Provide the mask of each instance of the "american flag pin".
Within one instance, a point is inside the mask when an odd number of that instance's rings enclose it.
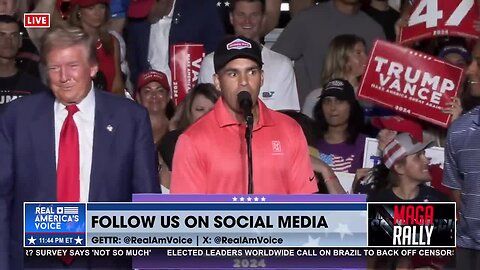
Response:
[[[110,132],[113,132],[113,126],[109,125],[105,128]]]

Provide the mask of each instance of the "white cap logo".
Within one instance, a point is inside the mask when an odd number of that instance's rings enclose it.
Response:
[[[233,50],[231,49],[241,50],[247,48],[252,48],[252,44],[239,38],[238,38],[227,44],[227,50]]]

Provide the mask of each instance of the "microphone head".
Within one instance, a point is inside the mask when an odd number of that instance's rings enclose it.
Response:
[[[251,95],[248,91],[242,91],[238,93],[237,98],[238,103],[241,109],[245,110],[250,111],[253,105],[253,103]]]

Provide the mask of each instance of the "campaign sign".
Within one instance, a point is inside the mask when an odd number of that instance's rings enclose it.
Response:
[[[424,120],[443,127],[447,127],[451,118],[451,114],[446,114],[442,111],[457,93],[460,87],[463,69],[450,64],[431,56],[420,53],[414,50],[384,41],[376,41],[369,60],[366,72],[361,83],[358,96],[363,99],[371,101],[380,105]]]
[[[480,33],[475,30],[472,23],[478,18],[479,14],[476,0],[421,0],[415,2],[410,15],[407,26],[403,27],[400,31],[399,36],[399,42],[403,44],[408,43],[422,39],[437,36],[459,36],[469,38],[477,38]]]
[[[170,67],[172,74],[172,86],[173,92],[171,96],[176,106],[183,101],[188,93],[196,84],[202,61],[205,55],[203,44],[176,44],[171,47],[170,60]]]
[[[399,247],[449,247],[453,248],[456,246],[455,229],[456,216],[455,203],[451,202],[441,203],[436,203],[428,202],[426,203],[369,203],[368,208],[368,243],[369,247],[390,247],[394,246]]]
[[[86,247],[86,205],[82,203],[24,203],[24,247]]]

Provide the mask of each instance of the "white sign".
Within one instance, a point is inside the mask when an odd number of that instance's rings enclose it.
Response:
[[[378,140],[374,138],[366,138],[363,161],[363,168],[371,168],[381,162],[381,155],[378,149]],[[435,165],[439,164],[443,170],[444,158],[444,148],[440,147],[432,147],[427,149],[426,150],[426,155],[430,160],[430,165]]]
[[[335,172],[335,174],[344,190],[349,194],[353,193],[352,192],[352,185],[356,174],[344,172]]]

